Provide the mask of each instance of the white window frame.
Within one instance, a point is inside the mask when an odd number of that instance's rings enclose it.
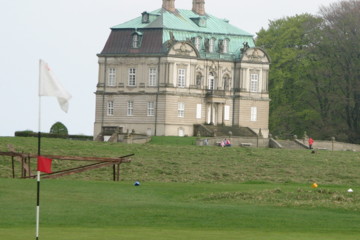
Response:
[[[134,116],[134,102],[130,100],[130,101],[127,102],[127,116]]]
[[[185,116],[185,103],[181,102],[179,102],[178,105],[178,117],[180,118],[184,118]]]
[[[201,119],[202,117],[202,104],[197,104],[196,111],[196,119]]]
[[[229,121],[230,119],[230,106],[229,105],[225,105],[224,108],[224,119],[225,121]]]
[[[228,39],[224,39],[223,42],[223,53],[225,53],[225,54],[229,52],[229,40]]]
[[[113,87],[116,86],[116,69],[114,68],[109,68],[108,71],[108,79],[107,83],[109,87]]]
[[[113,116],[114,114],[114,101],[108,101],[107,104],[107,116]]]
[[[250,92],[258,92],[259,90],[259,74],[257,73],[253,73],[251,74],[250,75]]]
[[[157,68],[149,68],[149,86],[157,86]]]
[[[215,77],[213,73],[211,73],[209,74],[208,85],[208,89],[210,90],[214,90],[215,88]]]
[[[151,117],[154,116],[155,116],[155,102],[148,102],[147,105],[147,116]]]
[[[136,86],[136,68],[129,68],[128,73],[128,86]]]
[[[178,69],[178,87],[181,88],[185,88],[186,86],[186,69],[182,68]]]
[[[194,43],[197,50],[200,51],[201,44],[201,40],[200,37],[195,37],[195,43]]]
[[[257,107],[251,107],[251,119],[249,119],[253,122],[256,122],[257,120]]]
[[[135,48],[139,48],[140,46],[140,42],[141,38],[140,40],[141,37],[137,34],[136,33],[133,35],[132,42],[132,47]]]
[[[212,53],[215,51],[215,39],[214,38],[210,38],[209,41],[209,52]]]

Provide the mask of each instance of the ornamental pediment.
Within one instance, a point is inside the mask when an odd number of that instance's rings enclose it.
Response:
[[[270,61],[270,60],[267,55],[262,49],[258,48],[248,48],[244,53],[242,59],[242,61],[246,62],[261,63],[269,63]]]
[[[169,53],[167,54],[171,55],[182,56],[193,57],[197,57],[197,52],[193,47],[193,46],[186,42],[176,42],[170,49]]]

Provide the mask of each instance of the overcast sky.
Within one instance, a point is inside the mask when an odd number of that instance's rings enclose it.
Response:
[[[92,135],[95,116],[95,93],[98,76],[98,67],[96,54],[100,53],[110,33],[110,27],[138,17],[142,12],[155,10],[161,7],[163,0],[15,0],[0,0],[0,48],[1,52],[0,63],[0,86],[1,90],[0,99],[0,136],[13,136],[15,131],[30,130],[37,132],[39,124],[39,107],[38,86],[39,58],[48,63],[57,78],[72,95],[68,113],[63,113],[54,97],[41,97],[41,131],[49,132],[50,128],[55,122],[59,121],[66,125],[70,134],[79,134]],[[320,6],[325,6],[340,0],[304,0],[300,1],[290,0],[206,0],[206,12],[218,17],[229,19],[230,23],[254,35],[262,28],[267,28],[269,21],[304,13],[317,14]],[[192,9],[192,0],[175,0],[176,7],[180,9]]]

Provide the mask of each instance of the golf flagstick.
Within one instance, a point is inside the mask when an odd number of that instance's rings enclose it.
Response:
[[[36,218],[36,240],[40,239],[39,238],[39,233],[40,211],[40,172],[51,173],[51,161],[53,160],[41,156],[41,96],[51,96],[56,97],[61,108],[64,112],[68,112],[68,106],[71,96],[62,86],[57,80],[49,67],[47,63],[40,59],[39,62],[39,93],[38,91],[39,99],[39,105],[38,128],[39,128],[38,135],[38,145],[37,168],[37,195]]]
[[[41,98],[40,94],[41,82],[41,70],[42,72],[41,66],[41,62],[39,62],[39,96],[38,115],[38,151],[37,155],[40,156],[41,154]],[[40,172],[37,168],[37,196],[36,215],[36,240],[40,239],[39,238],[39,230],[40,210]]]

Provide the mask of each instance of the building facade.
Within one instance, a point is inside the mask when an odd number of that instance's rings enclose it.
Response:
[[[115,129],[120,128],[124,131],[131,131],[152,136],[194,136],[194,125],[201,124],[248,127],[257,132],[261,131],[264,137],[268,136],[269,107],[268,80],[270,60],[265,51],[255,46],[252,35],[230,24],[228,20],[220,19],[205,13],[205,0],[193,0],[192,10],[175,9],[175,0],[163,0],[162,7],[152,12],[144,12],[137,18],[111,28],[111,32],[103,50],[98,56],[99,61],[99,77],[96,93],[96,113],[94,127],[94,137],[101,135],[108,135]]]

